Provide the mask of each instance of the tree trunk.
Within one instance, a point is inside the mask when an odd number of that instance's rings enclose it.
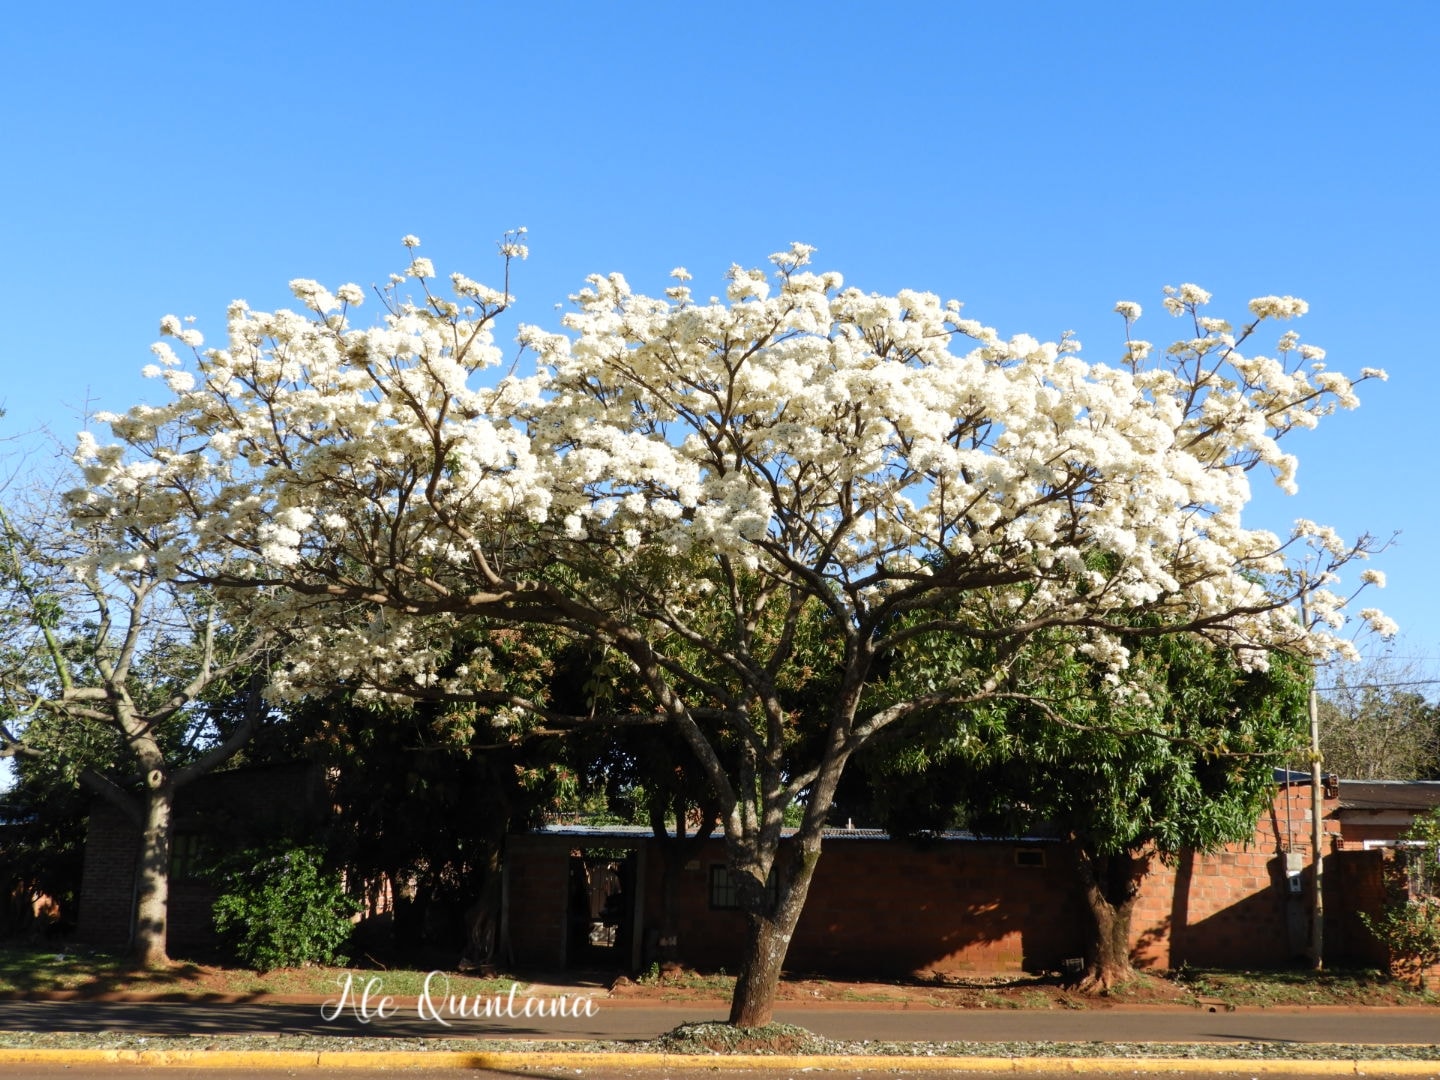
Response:
[[[168,777],[157,769],[148,774],[144,825],[138,861],[134,945],[134,954],[139,964],[146,968],[163,968],[170,964],[167,947],[169,874],[172,842],[172,815],[174,788]]]
[[[460,971],[487,970],[493,963],[499,948],[499,936],[503,897],[502,887],[504,858],[501,843],[492,836],[487,836],[482,879],[477,900],[464,912],[466,940],[458,966]]]
[[[732,1001],[729,1023],[739,1027],[761,1027],[771,1023],[779,980],[789,945],[800,916],[820,853],[817,845],[811,850],[797,852],[795,858],[778,873],[778,893],[773,903],[769,902],[768,892],[763,882],[745,881],[741,893],[747,909],[747,933],[744,954]]]
[[[1130,957],[1131,920],[1140,885],[1148,869],[1150,856],[1146,853],[1137,857],[1126,852],[1101,856],[1082,844],[1078,850],[1079,873],[1090,917],[1089,938],[1086,948],[1086,968],[1078,984],[1080,990],[1091,993],[1102,993],[1134,977],[1135,972]]]

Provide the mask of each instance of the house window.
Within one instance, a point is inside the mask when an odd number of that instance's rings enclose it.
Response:
[[[1017,848],[1014,852],[1014,864],[1018,867],[1025,867],[1042,868],[1046,866],[1045,853],[1042,848]]]
[[[1418,845],[1412,846],[1407,845],[1404,855],[1408,889],[1408,894],[1411,899],[1422,899],[1436,896],[1440,883],[1436,880],[1437,852]]]
[[[710,908],[720,910],[739,910],[741,906],[739,884],[727,865],[717,864],[710,867],[709,890]],[[778,898],[778,884],[773,868],[766,882],[767,900],[772,903]]]

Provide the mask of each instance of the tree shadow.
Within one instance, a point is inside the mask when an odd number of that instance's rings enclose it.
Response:
[[[191,1001],[200,1000],[257,1000],[259,994],[231,994],[200,990],[205,972],[204,966],[197,961],[178,960],[163,969],[148,969],[137,965],[128,958],[90,949],[42,949],[34,946],[0,943],[0,997],[32,997],[42,994],[51,998],[93,998],[120,992],[157,995],[153,1000]]]

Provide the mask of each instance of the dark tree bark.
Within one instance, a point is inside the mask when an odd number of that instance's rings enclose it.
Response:
[[[762,1027],[772,1022],[775,1000],[786,954],[803,909],[820,853],[818,840],[799,849],[792,860],[779,860],[776,895],[771,902],[764,878],[751,873],[742,873],[741,894],[747,917],[747,933],[741,965],[733,997],[729,1023],[741,1027]]]
[[[1106,855],[1096,853],[1082,842],[1077,847],[1078,870],[1090,919],[1085,959],[1087,964],[1077,986],[1084,992],[1102,993],[1134,977],[1130,946],[1131,921],[1141,882],[1148,870],[1151,855],[1125,852]]]

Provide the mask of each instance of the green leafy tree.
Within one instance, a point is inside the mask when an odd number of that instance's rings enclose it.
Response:
[[[20,758],[13,763],[13,786],[0,793],[0,890],[0,905],[7,899],[18,905],[11,913],[0,909],[0,935],[31,932],[35,929],[26,911],[34,900],[47,896],[59,906],[58,918],[53,928],[62,932],[73,928],[78,908],[90,795],[74,784],[47,759]]]
[[[1048,826],[1070,840],[1090,922],[1082,988],[1101,991],[1131,978],[1131,916],[1141,883],[1153,859],[1169,860],[1188,850],[1205,852],[1252,836],[1257,818],[1274,797],[1274,773],[1304,734],[1307,671],[1293,660],[1273,655],[1266,670],[1247,670],[1228,652],[1194,637],[1170,636],[1146,640],[1133,652],[1124,684],[1059,638],[1038,639],[1011,663],[1010,697],[998,694],[982,707],[955,713],[943,737],[898,744],[869,763],[877,809],[886,826],[901,833],[941,829],[962,822],[980,832],[1009,836]]]

